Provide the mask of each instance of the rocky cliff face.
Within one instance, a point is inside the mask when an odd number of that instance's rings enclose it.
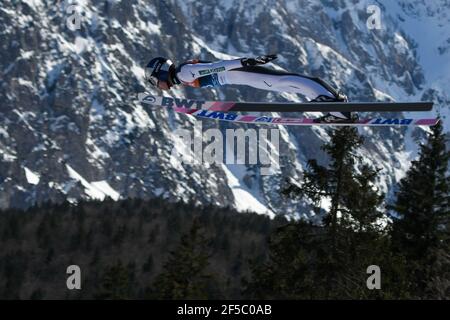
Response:
[[[322,128],[280,128],[280,168],[275,175],[261,176],[259,166],[182,164],[171,161],[171,151],[178,141],[173,130],[193,127],[196,120],[161,109],[145,109],[135,100],[139,91],[159,92],[145,87],[142,68],[152,56],[167,56],[178,62],[193,58],[217,59],[273,53],[280,54],[275,67],[321,77],[340,88],[354,101],[431,99],[437,103],[436,110],[447,120],[450,98],[445,90],[450,76],[450,31],[448,27],[450,8],[446,0],[430,3],[423,1],[377,1],[381,11],[382,30],[368,30],[367,25],[369,1],[308,1],[236,0],[199,2],[190,0],[154,1],[61,1],[54,3],[38,0],[11,1],[4,0],[0,9],[1,82],[0,87],[0,207],[24,207],[47,200],[58,201],[85,198],[165,197],[279,214],[294,214],[305,205],[286,202],[277,192],[284,177],[299,178],[308,158],[326,159],[319,148],[328,135]],[[382,187],[386,192],[394,182],[401,178],[416,150],[413,141],[422,137],[422,129],[366,128],[361,131],[367,138],[362,154],[383,170]],[[176,89],[173,94],[180,97],[257,101],[299,100],[294,96],[231,86],[218,89]],[[213,121],[203,121],[203,128],[247,128]],[[80,29],[73,31],[67,25],[67,19],[76,14],[81,18]],[[308,216],[308,210],[300,210]]]

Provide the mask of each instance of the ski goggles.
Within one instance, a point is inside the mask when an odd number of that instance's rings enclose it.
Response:
[[[157,86],[159,79],[155,76],[154,71],[154,69],[148,68],[146,68],[145,71],[145,79],[153,86]]]

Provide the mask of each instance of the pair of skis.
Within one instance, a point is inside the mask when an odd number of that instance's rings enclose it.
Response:
[[[138,96],[139,101],[145,104],[164,107],[172,107],[176,112],[193,115],[198,118],[207,119],[213,119],[231,122],[259,124],[286,125],[306,126],[315,125],[373,126],[432,126],[437,124],[439,120],[435,118],[368,118],[345,122],[321,122],[312,118],[302,117],[298,118],[243,115],[235,113],[237,112],[335,112],[390,112],[413,111],[430,111],[433,106],[433,102],[373,102],[363,103],[341,102],[294,103],[268,103],[207,101],[187,99],[181,99],[169,97],[155,96],[149,94],[141,93]]]

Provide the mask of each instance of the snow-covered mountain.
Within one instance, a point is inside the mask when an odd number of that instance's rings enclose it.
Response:
[[[159,92],[146,88],[143,79],[143,66],[153,56],[166,56],[179,63],[192,58],[217,59],[275,53],[280,56],[274,67],[321,77],[343,90],[354,102],[390,99],[402,101],[433,100],[436,104],[435,111],[443,117],[446,130],[450,130],[448,85],[450,78],[450,4],[448,0],[425,1],[287,0],[233,0],[219,1],[169,0],[87,1],[3,0],[0,9],[1,80],[0,87],[0,207],[23,207],[48,200],[59,201],[86,198],[165,197],[278,214],[310,214],[308,210],[299,210],[305,205],[289,202],[279,196],[278,188],[285,177],[299,178],[308,158],[326,159],[319,147],[329,137],[323,128],[281,128],[280,141],[281,168],[275,175],[262,176],[259,166],[182,164],[171,161],[171,151],[178,141],[174,134],[175,129],[193,127],[196,120],[162,109],[146,110],[135,100],[139,91]],[[381,185],[385,191],[392,191],[391,186],[403,176],[410,160],[417,152],[414,140],[423,138],[423,129],[365,128],[360,131],[367,137],[362,156],[384,170]],[[191,98],[259,101],[300,99],[292,95],[282,95],[231,85],[220,89],[178,89],[172,94]],[[381,10],[381,29],[368,29],[367,21],[371,14],[366,8],[376,4]],[[203,128],[238,128],[238,126],[203,120]],[[66,23],[75,13],[81,18],[80,29],[72,31]]]

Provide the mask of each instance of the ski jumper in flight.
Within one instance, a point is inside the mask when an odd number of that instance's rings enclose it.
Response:
[[[175,85],[182,85],[200,88],[207,87],[214,87],[226,85],[244,85],[259,89],[280,92],[294,93],[303,95],[311,102],[347,102],[347,97],[337,91],[321,79],[283,71],[275,70],[260,66],[277,58],[277,55],[266,55],[255,58],[245,58],[213,62],[194,60],[185,62],[176,67],[170,60],[162,57],[152,59],[145,68],[145,75],[147,82],[163,90],[168,90]],[[351,118],[350,112],[332,112],[321,118],[326,121],[332,121],[347,120]]]

